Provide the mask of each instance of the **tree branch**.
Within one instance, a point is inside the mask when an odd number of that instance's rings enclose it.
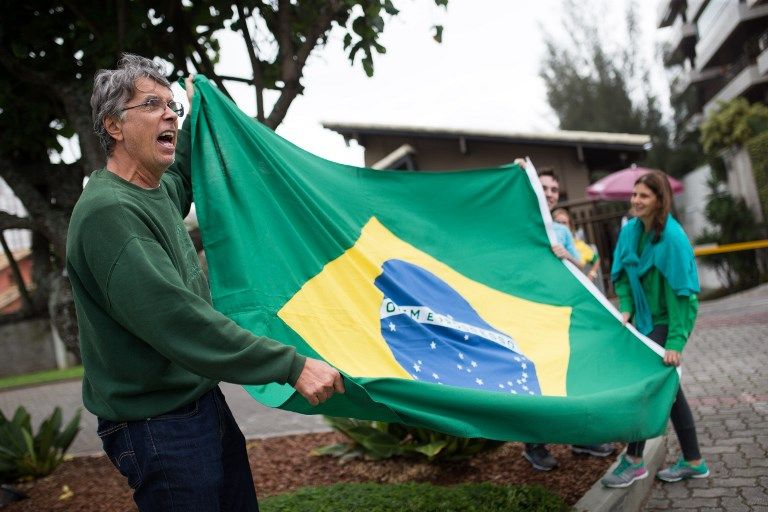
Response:
[[[0,210],[0,232],[10,229],[33,229],[33,222],[27,217],[20,217]]]
[[[242,31],[252,68],[253,84],[255,88],[257,115],[257,120],[263,123],[265,120],[263,100],[263,80],[261,64],[254,51],[254,43],[247,26],[247,19],[243,8],[240,1],[236,3],[238,15],[242,24]]]
[[[66,252],[66,234],[68,226],[68,215],[62,211],[55,210],[47,199],[35,188],[27,177],[33,172],[20,172],[19,166],[4,157],[0,157],[0,173],[11,188],[24,205],[28,213],[34,229],[44,234],[51,242],[54,252],[63,262]]]
[[[320,36],[330,29],[333,21],[338,14],[344,10],[344,3],[337,0],[330,1],[327,6],[320,11],[309,31],[305,40],[295,53],[291,29],[291,3],[287,0],[281,0],[279,4],[278,21],[278,40],[282,56],[281,77],[284,84],[281,94],[275,104],[265,124],[274,129],[282,122],[292,102],[301,92],[300,78],[307,59],[315,47]]]
[[[90,101],[86,88],[77,83],[60,84],[57,93],[63,105],[67,117],[73,124],[79,139],[81,151],[85,166],[89,172],[104,166],[106,159],[104,152],[94,132],[91,118],[83,114],[90,111]]]
[[[99,25],[93,22],[88,17],[83,14],[82,10],[79,9],[77,2],[73,2],[70,0],[64,0],[64,4],[85,24],[95,37],[100,39],[104,37],[107,37],[101,29],[100,31]]]
[[[52,87],[51,82],[44,74],[30,69],[19,63],[18,59],[14,58],[4,47],[0,46],[0,63],[12,74],[22,81],[45,86],[49,88]]]
[[[204,47],[197,41],[196,37],[192,33],[192,43],[200,60],[199,63],[203,69],[204,73],[214,81],[218,87],[228,98],[232,99],[231,93],[229,93],[220,77],[216,74],[214,66],[207,54]]]
[[[183,8],[181,2],[169,2],[172,6],[170,11],[173,21],[172,25],[179,30],[179,34],[192,45],[194,51],[191,58],[194,63],[196,68],[204,74],[216,84],[222,93],[231,99],[233,98],[226,88],[223,82],[215,72],[214,66],[207,54],[205,48],[198,40],[200,35],[195,32],[193,24],[189,22]],[[196,53],[199,61],[195,62],[195,55]]]

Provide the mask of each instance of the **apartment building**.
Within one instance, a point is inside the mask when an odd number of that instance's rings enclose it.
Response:
[[[768,0],[663,0],[659,3],[657,22],[658,28],[671,27],[670,42],[664,57],[665,67],[682,66],[683,74],[676,85],[676,92],[684,94],[687,100],[689,128],[696,128],[708,113],[717,108],[719,100],[726,101],[742,95],[751,102],[768,102]]]

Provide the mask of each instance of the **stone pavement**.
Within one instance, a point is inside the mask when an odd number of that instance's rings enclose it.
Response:
[[[96,419],[91,413],[84,409],[81,398],[81,382],[78,380],[47,385],[43,385],[0,392],[0,408],[6,416],[11,415],[18,405],[22,405],[30,412],[34,424],[38,425],[42,419],[50,414],[55,406],[60,406],[63,411],[64,421],[68,421],[78,409],[82,409],[81,431],[68,451],[74,455],[102,454],[100,440],[96,434]],[[281,410],[264,407],[249,396],[241,386],[222,383],[221,388],[246,438],[259,438],[300,433],[330,431],[321,416],[307,416]]]
[[[702,303],[695,330],[684,351],[682,385],[696,420],[702,455],[707,460],[711,473],[710,478],[667,484],[656,481],[643,511],[675,511],[682,510],[742,512],[768,512],[768,284],[757,288],[719,300]],[[673,463],[679,455],[679,444],[670,425],[667,443],[667,463]]]
[[[768,512],[768,369],[768,284],[757,288],[719,300],[702,303],[696,328],[684,352],[683,386],[697,422],[700,444],[712,472],[710,478],[670,484],[655,482],[644,511],[675,511],[679,510]],[[328,431],[321,417],[300,415],[284,411],[265,408],[256,402],[239,386],[222,383],[222,388],[246,437],[264,437],[301,432]],[[17,405],[25,405],[37,422],[57,405],[64,409],[66,419],[82,406],[79,380],[61,383],[0,392],[0,410],[11,415]],[[91,454],[100,452],[94,416],[83,410],[82,430],[71,449],[72,454]],[[670,428],[667,459],[670,464],[677,458],[678,446],[674,433]]]

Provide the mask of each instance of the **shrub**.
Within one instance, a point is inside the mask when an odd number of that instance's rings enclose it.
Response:
[[[425,456],[429,461],[466,458],[481,452],[499,447],[504,442],[477,438],[463,438],[437,432],[428,429],[409,427],[400,424],[342,418],[325,417],[329,425],[349,438],[349,442],[316,448],[312,453],[316,455],[330,455],[340,457],[342,461],[360,457],[376,460],[399,456]]]
[[[66,450],[70,446],[79,430],[80,416],[79,410],[62,431],[62,410],[57,406],[51,415],[42,422],[36,435],[33,436],[30,414],[22,407],[18,407],[10,421],[0,412],[0,479],[10,481],[21,479],[38,478],[48,475],[62,462]]]
[[[768,129],[768,106],[760,103],[751,104],[744,98],[738,97],[728,102],[720,102],[720,109],[708,117],[701,126],[701,142],[705,151],[710,154],[734,145],[742,145],[757,134]]]
[[[713,192],[707,204],[706,211],[707,219],[714,225],[716,229],[706,229],[694,240],[698,244],[706,244],[710,243],[725,244],[754,240],[760,237],[760,228],[743,199],[734,199],[730,194],[724,193],[717,194]],[[761,278],[760,273],[760,268],[757,262],[757,253],[753,251],[740,251],[702,256],[701,261],[715,269],[729,290],[736,291],[748,288],[759,284]]]
[[[768,130],[746,141],[745,147],[749,154],[752,165],[753,174],[762,210],[764,216],[768,218]]]
[[[412,483],[387,485],[367,483],[363,484],[339,484],[321,487],[308,487],[287,494],[260,499],[260,507],[263,512],[326,512],[349,511],[382,512],[492,512],[498,511],[513,512],[564,512],[570,509],[562,499],[540,486],[502,486],[485,483],[450,486],[440,486]]]

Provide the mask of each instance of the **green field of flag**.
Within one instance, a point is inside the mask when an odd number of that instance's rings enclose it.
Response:
[[[437,172],[375,170],[333,163],[304,151],[244,114],[203,76],[197,76],[191,114],[192,166],[195,204],[208,264],[214,306],[246,329],[296,347],[304,355],[324,359],[343,373],[347,392],[315,408],[286,385],[245,386],[251,396],[266,405],[304,413],[398,422],[462,436],[535,442],[588,443],[645,439],[663,433],[679,380],[678,371],[665,365],[652,343],[621,323],[617,312],[577,270],[552,254],[550,220],[533,166]]]

